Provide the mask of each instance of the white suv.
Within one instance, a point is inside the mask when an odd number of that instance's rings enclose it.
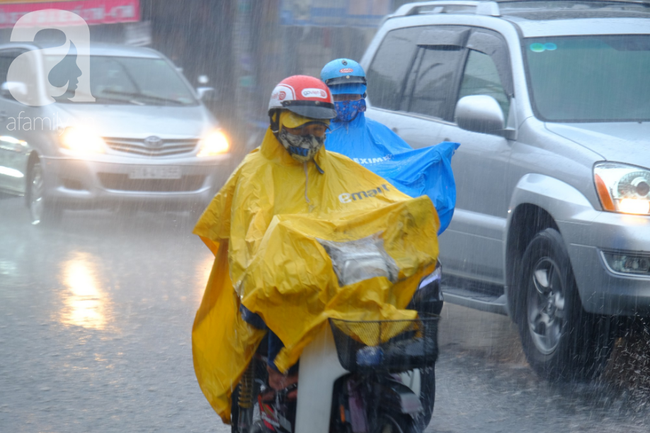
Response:
[[[650,314],[650,28],[650,3],[617,1],[508,2],[436,1],[406,5],[385,19],[361,61],[368,78],[368,116],[387,125],[416,149],[446,140],[462,143],[452,161],[457,187],[457,206],[451,225],[440,238],[441,259],[447,276],[443,285],[447,302],[509,315],[518,324],[524,349],[531,366],[545,378],[594,377],[611,351],[615,318]]]

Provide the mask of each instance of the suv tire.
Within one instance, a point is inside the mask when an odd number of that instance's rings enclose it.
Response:
[[[524,352],[532,368],[541,376],[551,380],[572,379],[587,379],[596,377],[608,358],[613,345],[612,333],[609,326],[600,327],[605,321],[585,312],[582,306],[567,250],[560,234],[557,230],[549,228],[537,233],[526,249],[522,262],[520,307],[517,321]]]

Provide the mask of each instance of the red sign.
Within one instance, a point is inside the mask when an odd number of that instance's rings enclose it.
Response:
[[[70,25],[65,15],[57,13],[56,9],[74,12],[86,21],[88,25],[130,22],[138,22],[140,18],[139,0],[79,0],[75,1],[53,1],[33,3],[0,3],[0,28],[13,27],[21,17],[31,12],[38,12],[25,24],[46,28],[53,25],[59,26]]]

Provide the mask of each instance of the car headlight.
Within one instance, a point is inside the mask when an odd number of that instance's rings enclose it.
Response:
[[[645,215],[650,214],[650,170],[635,166],[618,163],[599,163],[594,166],[594,179],[598,195],[604,210],[614,212]]]
[[[217,130],[211,132],[199,141],[199,151],[197,156],[201,157],[206,156],[216,156],[228,152],[230,146],[228,140],[221,130]]]
[[[63,148],[79,153],[104,153],[105,149],[105,144],[104,140],[90,129],[78,127],[67,127],[60,136],[60,143]]]

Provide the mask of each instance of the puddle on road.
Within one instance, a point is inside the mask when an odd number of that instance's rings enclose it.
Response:
[[[14,261],[4,260],[0,260],[0,275],[3,275],[3,277],[8,277],[17,272],[17,266]]]
[[[442,351],[448,348],[459,352],[468,353],[495,362],[523,366],[527,366],[516,327],[508,317],[496,314],[483,312],[452,304],[447,302],[444,306],[441,316],[439,335],[439,343]]]

